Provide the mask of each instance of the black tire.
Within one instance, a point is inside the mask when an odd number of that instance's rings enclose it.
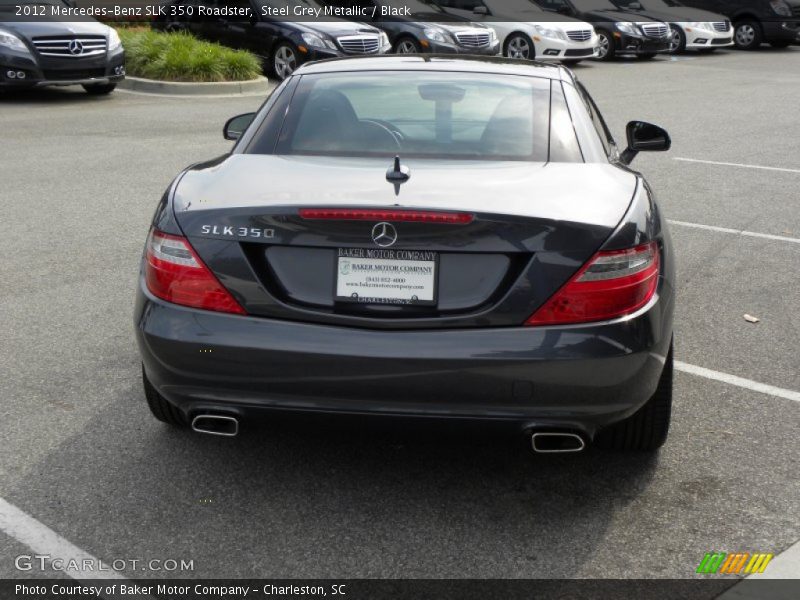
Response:
[[[270,58],[270,68],[273,75],[278,79],[282,81],[288,77],[303,63],[298,49],[290,42],[283,41],[277,44],[274,48]]]
[[[671,416],[673,381],[673,352],[672,344],[656,391],[646,404],[633,415],[625,420],[602,429],[595,438],[594,445],[606,450],[632,452],[630,451],[649,452],[657,450],[663,445],[667,438]]]
[[[534,60],[536,55],[534,43],[529,36],[520,32],[515,32],[506,37],[504,43],[503,52],[503,56],[509,58]],[[512,57],[510,53],[514,54]]]
[[[763,40],[763,32],[760,23],[753,20],[745,19],[734,24],[734,39],[735,47],[742,50],[752,50],[758,48],[761,44]]]
[[[773,42],[769,42],[770,46],[777,49],[784,49],[790,46],[792,42],[786,41],[771,41]]]
[[[149,381],[142,366],[142,378],[145,395],[150,411],[155,418],[174,427],[186,427],[187,423],[186,419],[182,412],[180,411],[161,396]]]
[[[637,57],[640,60],[651,60],[655,58],[657,54],[655,53],[645,53],[641,54],[638,54]]]
[[[673,24],[674,25],[670,25],[671,34],[670,49],[670,54],[682,54],[686,48],[686,38],[682,28]]]
[[[399,38],[395,43],[393,50],[394,54],[417,54],[422,53],[422,48],[419,42],[413,37],[407,35]]]
[[[615,45],[616,43],[612,34],[605,30],[599,29],[597,30],[598,40],[598,45],[601,49],[597,59],[604,61],[610,61],[616,56],[616,49]]]
[[[91,95],[106,95],[111,93],[116,87],[116,83],[109,83],[107,84],[91,84],[82,86],[86,92]]]

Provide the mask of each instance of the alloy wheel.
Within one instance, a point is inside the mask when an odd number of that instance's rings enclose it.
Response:
[[[681,39],[680,34],[677,29],[672,28],[671,33],[669,51],[671,53],[675,53],[679,50],[681,43]]]
[[[608,38],[605,34],[598,34],[598,58],[605,59],[609,52],[610,42]]]
[[[530,57],[531,51],[530,45],[526,39],[521,36],[515,36],[508,42],[507,47],[506,54],[508,58],[521,59],[527,59]]]
[[[746,47],[752,45],[756,36],[755,28],[751,25],[746,23],[738,27],[735,34],[736,40],[740,46]]]
[[[287,46],[282,46],[275,52],[274,63],[274,69],[277,76],[282,80],[291,75],[297,67],[297,59],[293,49]]]
[[[409,40],[403,40],[397,45],[396,53],[401,54],[416,54],[417,50],[413,42]]]

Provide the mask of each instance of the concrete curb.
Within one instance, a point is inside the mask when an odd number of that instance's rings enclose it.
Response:
[[[266,93],[276,85],[263,76],[253,80],[237,82],[174,82],[162,81],[126,76],[127,77],[117,85],[121,89],[145,93],[185,96],[204,95],[235,95]]]

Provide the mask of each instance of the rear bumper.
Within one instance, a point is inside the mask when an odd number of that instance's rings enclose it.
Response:
[[[279,410],[509,421],[522,427],[560,427],[579,431],[591,439],[598,427],[630,416],[654,393],[670,343],[672,327],[672,293],[665,288],[648,306],[629,318],[604,323],[568,327],[398,331],[380,331],[228,315],[179,307],[154,298],[140,283],[135,312],[136,335],[146,373],[158,392],[188,415],[206,411],[222,411],[244,417],[267,410]]]

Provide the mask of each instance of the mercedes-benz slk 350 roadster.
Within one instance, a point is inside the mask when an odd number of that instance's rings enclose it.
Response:
[[[663,445],[668,430],[671,404],[674,259],[666,223],[644,178],[626,166],[640,150],[668,150],[670,137],[656,125],[635,121],[627,126],[627,147],[619,152],[591,96],[565,67],[495,58],[388,56],[327,61],[303,66],[277,88],[257,113],[235,116],[225,125],[224,136],[237,142],[229,154],[188,168],[177,176],[158,205],[143,255],[135,316],[147,402],[158,420],[208,433],[235,435],[242,421],[273,411],[362,414],[494,421],[510,425],[529,436],[536,452],[578,451],[591,443],[610,449],[652,451]]]

